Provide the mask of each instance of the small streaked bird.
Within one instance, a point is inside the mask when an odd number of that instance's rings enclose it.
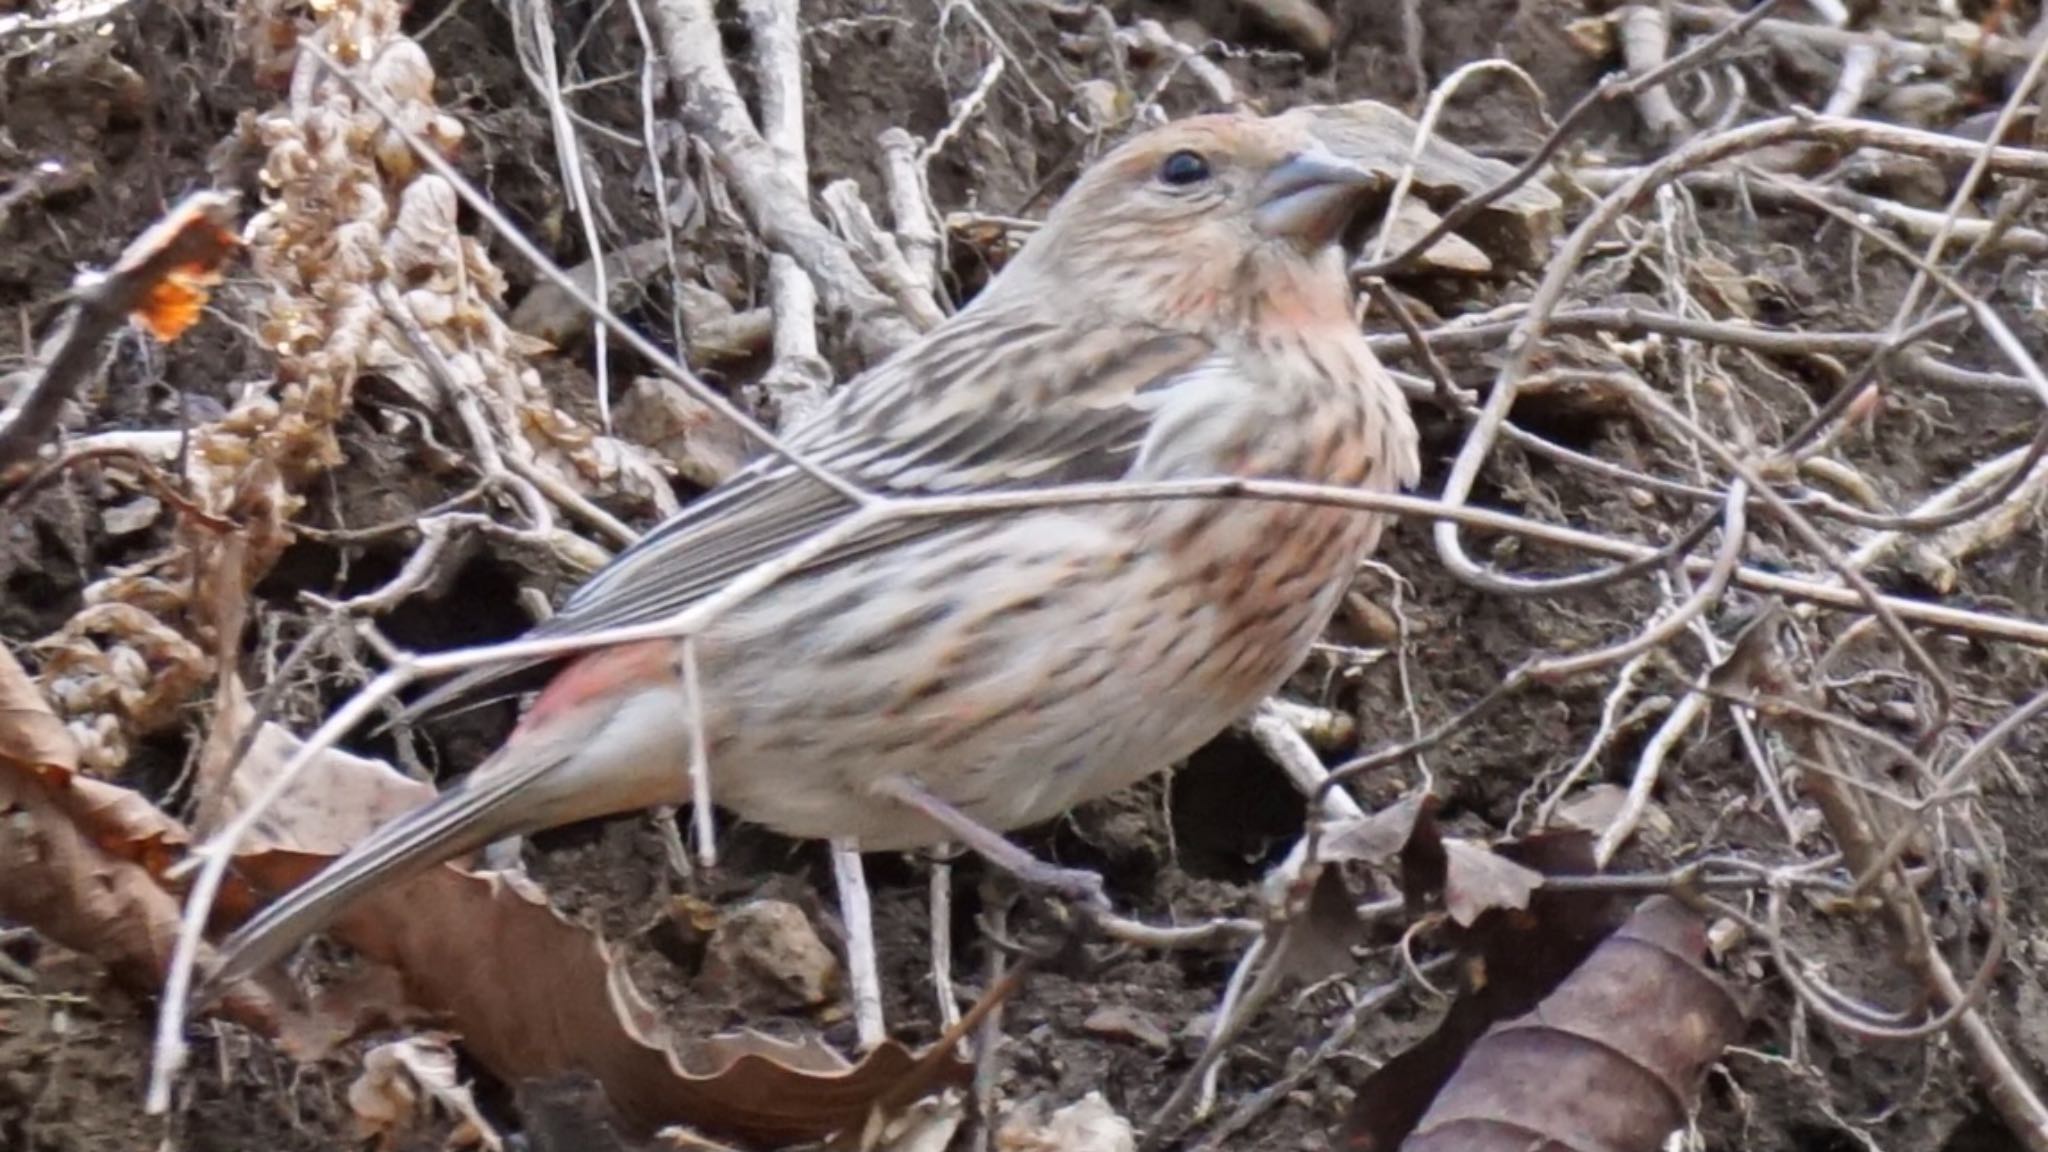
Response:
[[[1251,709],[1303,661],[1383,527],[1376,514],[1308,504],[1207,499],[1103,504],[894,521],[856,538],[714,620],[694,641],[714,802],[793,838],[855,838],[866,851],[962,841],[1011,871],[1079,897],[1100,898],[1097,878],[1037,862],[998,833],[1042,821],[1174,764]],[[1167,125],[1126,142],[1086,170],[1002,273],[962,312],[850,384],[786,440],[815,463],[873,492],[913,495],[1027,491],[1074,483],[1258,476],[1389,491],[1418,479],[1417,437],[1406,404],[1357,329],[1339,237],[1372,178],[1330,154],[1292,117],[1210,116]],[[508,835],[689,799],[690,723],[677,640],[602,648],[566,662],[497,754],[424,807],[395,819],[226,940],[217,980],[274,962],[365,893]],[[851,513],[852,501],[773,455],[741,471],[614,559],[533,634],[565,637],[666,619]],[[458,679],[447,692],[470,691],[501,671]]]

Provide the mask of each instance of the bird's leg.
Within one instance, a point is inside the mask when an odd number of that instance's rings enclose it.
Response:
[[[909,777],[898,775],[884,778],[873,785],[874,793],[915,810],[937,823],[962,844],[976,852],[993,865],[1025,884],[1047,890],[1077,904],[1098,908],[1109,907],[1101,875],[1087,870],[1061,868],[1044,862],[930,792]]]

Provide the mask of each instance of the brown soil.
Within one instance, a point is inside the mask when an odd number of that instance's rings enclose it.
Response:
[[[111,21],[112,35],[0,60],[0,187],[53,160],[67,175],[0,225],[0,368],[13,368],[42,334],[77,267],[103,264],[172,200],[209,180],[209,156],[242,113],[271,103],[238,61],[224,10],[188,1],[133,5]],[[303,1068],[232,1025],[196,1026],[196,1058],[168,1124],[140,1111],[153,1005],[113,987],[93,965],[29,935],[6,935],[0,982],[0,1149],[45,1152],[127,1149],[340,1149],[360,1146],[344,1096],[359,1048]],[[1795,1015],[1783,983],[1759,964],[1731,971],[1753,1013],[1751,1032],[1711,1079],[1699,1122],[1707,1148],[1762,1152],[1858,1148],[1850,1124],[1887,1148],[1991,1150],[2015,1147],[1952,1048],[1864,1042]],[[1257,880],[1301,832],[1303,807],[1279,772],[1235,736],[1222,738],[1173,776],[1091,806],[1023,840],[1048,858],[1104,871],[1119,907],[1153,921],[1248,913]],[[1088,961],[1039,974],[1008,1011],[1004,1095],[1070,1101],[1093,1089],[1129,1117],[1145,1117],[1194,1058],[1235,956],[1094,949]],[[1405,579],[1406,656],[1337,680],[1305,670],[1299,694],[1359,715],[1366,745],[1455,714],[1535,653],[1572,650],[1629,635],[1656,601],[1640,583],[1578,599],[1510,600],[1474,591],[1445,575],[1424,528],[1404,525],[1380,557]],[[875,199],[874,135],[891,124],[929,138],[979,73],[979,58],[933,28],[932,6],[828,0],[807,7],[813,179],[857,178]],[[566,265],[581,261],[579,230],[565,221],[548,126],[495,6],[425,3],[408,17],[442,74],[441,101],[470,128],[469,173]],[[693,996],[699,953],[677,943],[662,912],[676,892],[650,824],[637,817],[543,834],[530,854],[535,877],[568,911],[624,943],[638,981],[676,1019],[728,1025],[730,1012]],[[1524,691],[1428,754],[1447,822],[1470,834],[1500,835],[1535,782],[1571,763],[1598,723],[1606,686],[1598,682]],[[1176,3],[1113,4],[1118,23],[1149,13],[1199,43],[1199,30],[1246,48],[1225,66],[1265,106],[1371,97],[1413,107],[1393,0],[1329,4],[1342,12],[1334,61],[1313,69],[1275,44],[1229,0]],[[1804,217],[1771,218],[1757,237],[1734,205],[1707,203],[1699,227],[1743,273],[1774,288],[1772,323],[1859,331],[1881,326],[1905,281],[1894,266],[1856,264],[1862,299],[1838,291],[1852,274],[1851,240]],[[65,621],[88,580],[161,542],[99,533],[90,481],[58,483],[0,521],[0,636],[19,646]],[[169,350],[123,336],[78,417],[93,429],[175,427],[182,414],[210,415],[237,383],[265,376],[265,353],[246,332],[215,322]],[[1075,134],[1010,87],[932,173],[936,203],[1006,214],[1038,213],[1085,156]],[[1773,852],[1777,833],[1734,732],[1718,720],[1675,756],[1659,799],[1672,824],[1623,861],[1647,871],[1707,853]],[[1430,77],[1503,49],[1543,83],[1556,110],[1602,72],[1556,30],[1584,12],[1568,0],[1447,0],[1422,5]],[[1914,394],[1848,450],[1863,472],[1897,493],[1919,492],[2025,437],[2026,404],[1961,412]],[[1433,1005],[1402,997],[1232,1147],[1246,1151],[1329,1147],[1366,1072],[1434,1025]],[[1680,511],[1507,451],[1479,499],[1637,539],[1656,538]],[[1328,1036],[1355,992],[1398,974],[1390,954],[1355,975],[1284,1000],[1254,1023],[1221,1076],[1219,1110],[1266,1086]],[[911,1042],[937,1034],[926,960],[925,862],[872,860],[891,1024]],[[2048,925],[2048,817],[2032,797],[2044,738],[2036,730],[2009,749],[2016,771],[1988,784],[2003,837],[2015,938],[2039,942]],[[532,578],[482,553],[443,600],[407,605],[384,623],[397,643],[435,650],[518,631],[514,590]],[[343,438],[353,458],[315,497],[309,524],[361,524],[412,514],[447,494],[379,453],[377,424],[358,418]],[[733,828],[714,895],[790,897],[833,930],[830,880],[821,849]],[[350,550],[303,541],[258,591],[285,644],[299,590],[342,595],[378,586],[404,561],[397,544]],[[1913,1002],[1876,919],[1812,917],[1801,945],[1875,1001]],[[2048,617],[2048,547],[2037,530],[1969,563],[1957,599]],[[1462,144],[1514,156],[1539,137],[1520,90],[1488,82],[1459,102],[1444,131]],[[2025,651],[1956,641],[1934,651],[1971,701],[2021,700],[2038,684],[2040,661]],[[1529,427],[1595,455],[1655,465],[1668,450],[1626,420],[1538,409]],[[623,5],[566,4],[556,14],[572,33],[591,23],[584,74],[638,76],[637,43]],[[1056,47],[1061,25],[1034,4],[983,4],[1048,84],[1074,70]],[[605,142],[593,151],[613,214],[634,237],[656,234],[633,154]],[[431,728],[431,762],[470,767],[510,726],[509,704]],[[979,864],[955,865],[961,974],[981,973]],[[168,800],[189,748],[169,739],[142,748],[125,781]],[[1613,157],[1648,153],[1627,107],[1616,106],[1589,138]],[[637,92],[624,82],[578,106],[606,124],[638,125]],[[1427,491],[1437,487],[1460,430],[1425,413]],[[2000,979],[1991,1015],[2009,1035],[2024,1027],[2015,990],[2034,970],[2015,964]],[[337,663],[291,709],[301,723],[347,691],[349,669]],[[513,1089],[469,1068],[491,1117],[520,1130]],[[1107,1007],[1155,1026],[1165,1048],[1087,1025]],[[1624,784],[1649,724],[1633,728],[1601,762],[1603,778]],[[1502,545],[1492,558],[1528,570],[1572,568],[1577,558]],[[628,312],[647,331],[668,332],[667,296],[653,291]],[[746,283],[765,282],[758,252],[711,252]],[[1390,771],[1361,790],[1383,801],[1413,782]],[[589,394],[579,369],[562,367],[564,403]],[[2027,282],[2013,269],[1995,300],[2024,301]],[[1165,99],[1179,111],[1194,107],[1194,87],[1175,85]],[[982,274],[962,258],[956,288],[970,293]],[[1389,605],[1391,585],[1370,576],[1361,587]],[[1488,366],[1476,356],[1451,368],[1471,380]],[[851,349],[833,347],[841,373],[855,365]],[[1783,92],[1817,107],[1826,92]],[[1683,687],[1663,670],[1653,691]],[[1885,582],[1919,592],[1906,572]]]

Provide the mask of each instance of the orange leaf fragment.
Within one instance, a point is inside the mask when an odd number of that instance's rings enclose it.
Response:
[[[162,343],[173,342],[197,321],[212,288],[220,282],[226,259],[241,246],[233,229],[234,199],[216,191],[191,195],[129,245],[109,275],[109,281],[134,283],[135,297],[127,310],[131,318]]]

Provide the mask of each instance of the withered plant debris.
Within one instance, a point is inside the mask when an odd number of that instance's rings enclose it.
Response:
[[[347,1101],[358,1122],[358,1131],[381,1149],[403,1148],[419,1138],[417,1129],[427,1122],[436,1106],[457,1121],[456,1129],[446,1137],[446,1148],[478,1147],[494,1152],[504,1149],[504,1141],[478,1109],[470,1087],[459,1080],[456,1054],[447,1036],[429,1033],[377,1045],[364,1055],[362,1073],[347,1087]]]
[[[25,924],[62,945],[102,961],[115,976],[139,991],[155,992],[167,970],[180,916],[178,897],[161,883],[162,872],[190,840],[185,829],[137,793],[78,773],[79,748],[11,654],[0,647],[0,879],[0,919]],[[227,991],[223,1010],[239,1019],[261,1023],[269,1020],[269,1006],[261,994],[245,984]]]

